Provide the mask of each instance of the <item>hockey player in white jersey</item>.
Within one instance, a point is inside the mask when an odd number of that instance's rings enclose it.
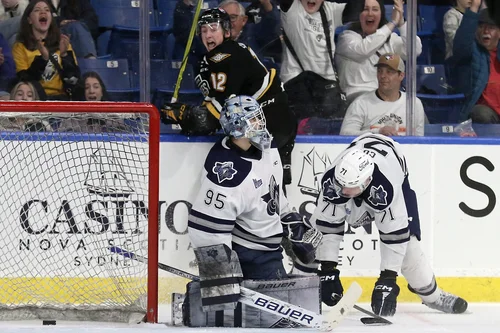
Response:
[[[266,128],[265,117],[259,104],[254,98],[246,96],[237,96],[227,100],[220,115],[220,122],[226,136],[214,145],[207,156],[202,174],[200,188],[189,215],[188,231],[198,264],[201,283],[201,302],[204,312],[209,312],[235,309],[239,294],[239,287],[242,279],[267,280],[286,279],[287,275],[282,262],[282,250],[280,246],[283,236],[290,240],[295,256],[307,262],[314,261],[316,248],[323,237],[319,231],[311,227],[306,218],[290,207],[282,189],[283,172],[278,148],[272,147],[272,138]],[[211,324],[199,319],[198,308],[192,306],[188,316],[187,326],[202,326]],[[192,303],[197,294],[188,286],[188,293]],[[319,280],[317,279],[316,294],[319,286]],[[321,303],[318,297],[316,304]]]
[[[417,202],[415,192],[410,188],[406,161],[399,144],[391,139],[382,135],[368,133],[356,138],[325,172],[321,180],[322,188],[311,222],[323,233],[323,239],[317,250],[316,256],[321,265],[319,272],[322,282],[322,301],[329,306],[335,305],[343,291],[337,267],[341,242],[343,240],[345,223],[355,228],[374,222],[380,233],[381,272],[372,292],[371,303],[372,310],[378,315],[391,316],[396,312],[397,299],[400,289],[396,281],[399,271],[407,279],[410,291],[416,293],[428,307],[448,313],[463,313],[467,308],[467,302],[461,298],[441,290],[437,285],[432,268],[426,259],[419,243],[421,236]],[[314,269],[314,265],[302,265],[298,262],[297,269],[304,271]]]

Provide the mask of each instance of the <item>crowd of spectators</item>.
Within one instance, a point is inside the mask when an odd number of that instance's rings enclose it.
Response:
[[[379,132],[388,135],[406,135],[405,68],[408,32],[404,0],[355,0],[351,1],[299,0],[255,0],[249,3],[236,0],[222,0],[217,5],[228,13],[231,20],[231,39],[249,46],[267,67],[270,63],[277,69],[288,96],[290,108],[298,118],[299,133],[355,135],[366,131]],[[0,0],[0,99],[35,100],[111,100],[98,71],[82,73],[78,64],[79,59],[98,57],[99,18],[90,0]],[[442,18],[442,30],[443,65],[446,69],[445,81],[452,86],[453,92],[464,96],[460,103],[460,120],[472,119],[473,123],[490,124],[500,122],[500,56],[498,49],[500,30],[489,16],[482,0],[447,0],[426,2],[422,0],[419,4],[450,6]],[[172,31],[177,49],[182,49],[186,45],[194,14],[195,0],[178,0],[173,14]],[[417,98],[415,111],[416,135],[424,135],[425,113],[431,111]],[[197,69],[197,62],[206,51],[196,35],[188,61]],[[423,39],[416,37],[416,52],[419,56],[424,51]],[[387,58],[388,63],[379,65]]]

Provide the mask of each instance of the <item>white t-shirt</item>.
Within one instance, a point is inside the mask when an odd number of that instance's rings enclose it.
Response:
[[[287,12],[281,11],[281,22],[287,36],[305,70],[312,71],[330,80],[335,80],[335,76],[329,55],[321,18],[319,11],[313,14],[307,13],[299,0],[294,0],[291,6]],[[335,45],[334,41],[335,29],[342,25],[342,14],[346,4],[339,4],[324,1],[324,6],[329,27],[332,46],[332,57],[335,53]],[[283,84],[300,74],[302,70],[284,43],[283,44],[283,55],[280,78]]]
[[[460,25],[463,18],[463,14],[455,8],[450,8],[444,16],[443,21],[443,28],[445,36],[446,52],[445,60],[453,55],[453,43],[455,36],[457,30]]]
[[[402,91],[400,97],[397,101],[391,102],[384,101],[377,96],[376,91],[373,91],[360,96],[353,101],[348,108],[341,127],[340,134],[356,136],[366,133],[378,133],[380,128],[387,126],[392,126],[397,128],[400,136],[406,135],[406,94]],[[415,103],[416,125],[416,136],[424,136],[425,113],[421,101],[417,98]]]
[[[336,48],[335,58],[336,66],[338,70],[340,87],[345,92],[347,97],[353,94],[365,91],[371,91],[378,88],[377,74],[377,70],[374,66],[378,61],[380,56],[387,53],[394,53],[400,55],[403,60],[407,59],[406,49],[407,31],[406,23],[398,29],[400,29],[400,37],[385,25],[379,29],[373,34],[369,35],[364,38],[358,33],[351,30],[347,30],[340,34]],[[417,36],[416,49],[418,56],[422,51],[422,46],[420,38]]]

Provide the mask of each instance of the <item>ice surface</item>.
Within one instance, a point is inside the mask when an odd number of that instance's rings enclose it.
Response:
[[[358,320],[365,315],[353,310],[333,332],[338,333],[390,333],[394,332],[403,333],[431,332],[456,333],[500,333],[500,304],[470,304],[467,313],[460,315],[445,314],[430,309],[420,304],[399,304],[396,316],[390,319],[395,324],[388,326],[367,327]],[[186,333],[216,332],[227,333],[236,333],[249,332],[253,333],[282,332],[294,333],[307,332],[315,332],[315,329],[273,329],[197,328],[173,327],[162,324],[143,324],[137,325],[97,323],[58,322],[56,326],[42,326],[41,322],[31,321],[33,322],[0,322],[0,333],[7,333],[45,332],[56,333],[129,333],[173,332]],[[160,306],[160,321],[169,322],[170,312],[169,306]],[[370,307],[366,304],[358,304],[366,309]]]

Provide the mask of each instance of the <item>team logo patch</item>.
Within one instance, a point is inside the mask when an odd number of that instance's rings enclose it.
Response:
[[[261,187],[263,183],[262,179],[253,179],[253,182],[256,189],[260,187],[260,185]]]
[[[212,168],[212,172],[217,175],[218,180],[219,184],[226,180],[232,180],[237,172],[238,171],[234,169],[234,165],[233,162],[216,162],[214,167]]]
[[[217,53],[217,54],[211,57],[210,60],[215,63],[221,62],[222,61],[227,58],[231,56],[230,54],[222,53]]]
[[[323,182],[323,197],[327,199],[328,200],[334,200],[340,198],[340,197],[337,192],[336,186],[335,186],[330,178]]]
[[[274,177],[275,176],[271,176],[269,184],[269,192],[260,198],[264,199],[262,200],[267,203],[267,211],[268,215],[272,216],[272,215],[276,214],[280,215],[280,208],[279,204],[280,194],[280,189]]]
[[[382,185],[377,186],[379,187],[371,186],[370,191],[370,196],[367,200],[374,206],[383,205],[387,205],[387,190],[386,192]]]
[[[369,224],[375,221],[375,219],[367,210],[360,218],[353,223],[350,223],[350,225],[354,228]]]

